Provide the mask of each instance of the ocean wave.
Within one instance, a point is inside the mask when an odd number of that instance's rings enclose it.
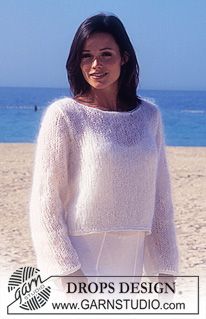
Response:
[[[17,109],[15,110],[20,109],[27,109],[34,110],[35,106],[36,105],[31,106],[25,105],[21,105],[23,106],[0,106],[0,109]],[[38,109],[42,109],[45,107],[39,106],[37,106]]]
[[[186,110],[181,110],[182,113],[198,113],[202,114],[206,113],[206,111],[204,110],[196,110],[184,109]]]
[[[141,96],[142,99],[152,103],[155,104],[156,104],[156,100],[154,98],[150,97]]]

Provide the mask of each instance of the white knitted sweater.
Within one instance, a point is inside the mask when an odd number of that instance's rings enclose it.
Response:
[[[147,232],[145,243],[145,269],[148,275],[163,273],[176,273],[178,266],[178,254],[173,216],[173,209],[169,175],[165,151],[164,135],[160,110],[156,105],[143,100],[140,106],[128,112],[105,111],[80,104],[67,97],[56,101],[47,108],[43,118],[37,142],[30,207],[30,217],[31,231],[39,269],[48,274],[57,275],[74,272],[81,266],[76,252],[69,239],[69,235],[83,235],[94,232],[111,231],[123,231],[134,230]]]

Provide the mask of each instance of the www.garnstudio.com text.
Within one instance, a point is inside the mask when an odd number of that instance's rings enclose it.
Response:
[[[156,299],[151,300],[139,299],[96,299],[98,300],[93,299],[89,300],[90,299],[84,299],[80,302],[64,303],[52,303],[53,310],[123,310],[121,309],[128,310],[181,310],[185,310],[185,303],[175,302],[177,303],[169,302],[161,302],[160,300]]]

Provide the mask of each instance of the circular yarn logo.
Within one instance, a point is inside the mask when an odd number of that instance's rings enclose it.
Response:
[[[11,276],[8,283],[8,291],[10,292],[14,291],[15,301],[19,300],[19,307],[25,310],[36,310],[44,306],[50,297],[51,289],[50,287],[45,285],[41,278],[39,269],[31,267],[21,267],[14,272]]]

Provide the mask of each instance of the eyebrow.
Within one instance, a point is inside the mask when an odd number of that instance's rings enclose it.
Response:
[[[112,48],[106,47],[101,49],[100,50],[100,51],[107,50],[114,50]],[[83,50],[83,52],[90,52],[90,50]]]

